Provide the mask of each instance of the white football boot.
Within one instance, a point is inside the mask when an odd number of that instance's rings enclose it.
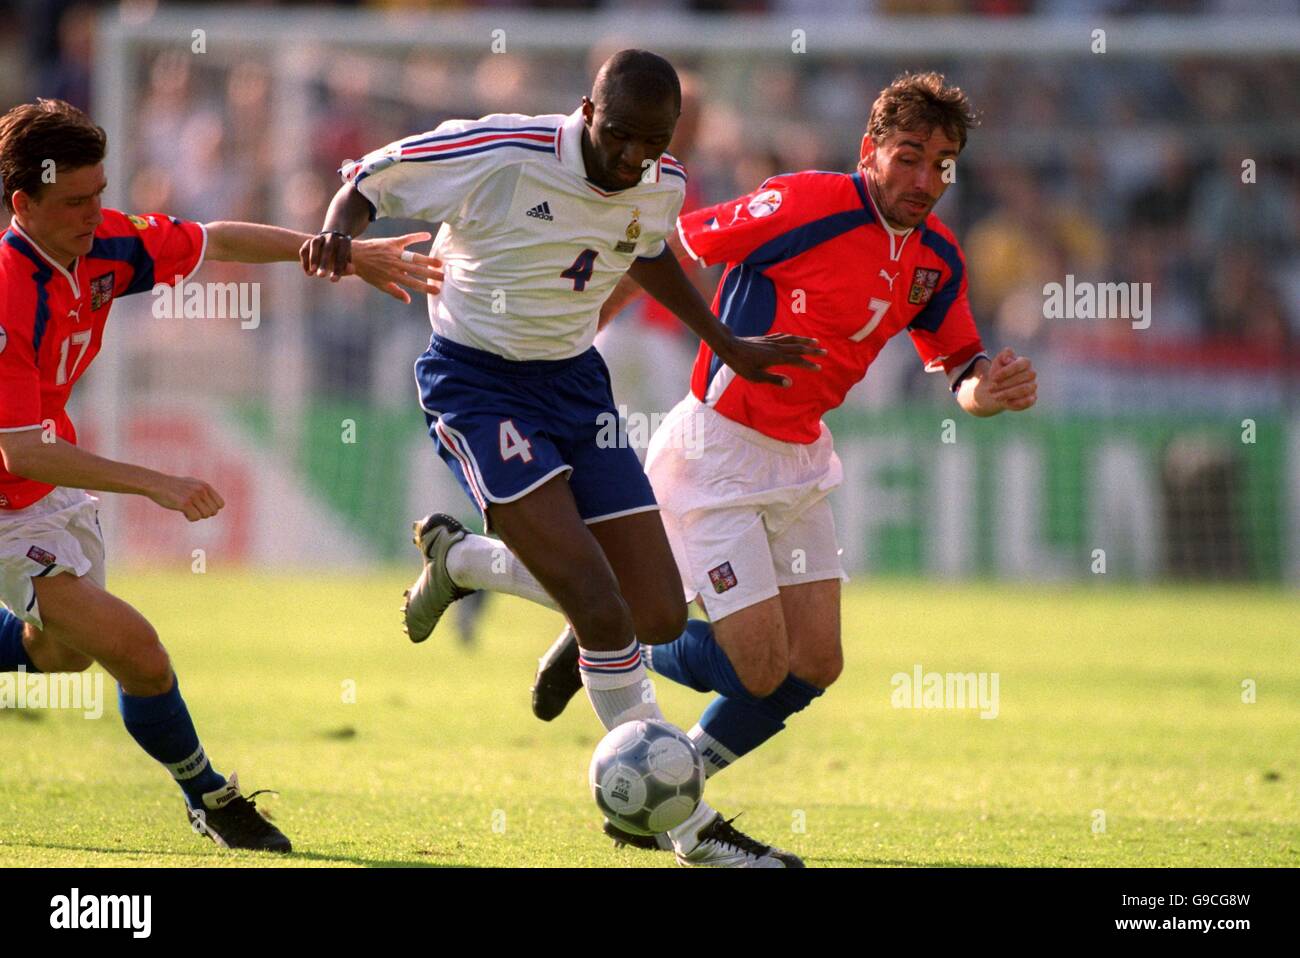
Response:
[[[455,518],[442,514],[434,514],[414,523],[413,541],[423,556],[424,568],[414,585],[406,591],[403,609],[406,631],[411,641],[416,643],[423,642],[432,632],[445,611],[454,602],[471,594],[476,590],[460,588],[451,580],[446,567],[446,558],[451,546],[465,538],[467,531]]]
[[[687,867],[778,868],[804,868],[804,862],[794,854],[762,843],[744,834],[733,826],[734,819],[724,819],[722,815],[701,803],[708,812],[694,815],[687,822],[670,832],[678,864]],[[695,818],[703,818],[703,824],[695,824]]]

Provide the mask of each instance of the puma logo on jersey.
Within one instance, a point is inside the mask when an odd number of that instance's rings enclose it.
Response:
[[[526,215],[546,221],[553,221],[554,219],[547,201],[545,201],[526,211]]]
[[[886,279],[889,285],[890,291],[892,292],[893,283],[899,274],[897,271],[891,276],[882,268],[879,273],[879,276]]]

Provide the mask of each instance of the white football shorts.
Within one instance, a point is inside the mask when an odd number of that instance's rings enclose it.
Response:
[[[19,510],[0,510],[0,602],[22,620],[40,629],[42,624],[32,578],[65,573],[87,577],[101,588],[105,587],[105,547],[98,519],[97,498],[80,489],[58,487],[33,505]]]
[[[828,494],[843,481],[843,470],[824,422],[818,439],[810,444],[795,444],[775,439],[724,417],[689,394],[670,412],[650,442],[646,466],[681,575],[687,602],[698,596],[713,621],[777,595],[781,587],[829,579],[845,580]]]

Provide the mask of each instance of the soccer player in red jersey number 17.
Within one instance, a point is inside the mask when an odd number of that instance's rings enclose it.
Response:
[[[0,672],[82,672],[95,660],[120,683],[119,707],[127,730],[146,753],[164,766],[181,788],[192,828],[223,846],[289,852],[290,842],[240,791],[236,776],[220,776],[203,751],[164,646],[140,612],[105,590],[105,549],[92,490],[144,495],[193,521],[214,516],[225,504],[217,491],[201,479],[168,475],[83,451],[65,407],[73,387],[97,354],[113,300],[170,285],[194,273],[205,258],[250,263],[296,260],[306,235],[260,224],[220,222],[202,225],[159,214],[135,216],[103,208],[105,135],[85,114],[60,100],[42,100],[13,108],[0,119],[0,180],[12,222],[0,242],[0,581]],[[429,233],[354,245],[354,272],[395,297],[410,301],[398,283],[422,290],[442,276],[424,256],[402,261],[404,247]]]

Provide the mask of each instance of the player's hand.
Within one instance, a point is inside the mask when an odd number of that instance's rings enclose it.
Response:
[[[820,365],[802,357],[826,355],[826,350],[818,347],[816,339],[781,333],[755,337],[734,337],[724,349],[718,352],[719,358],[743,378],[751,381],[788,387],[792,382],[787,376],[766,371],[772,366],[795,366],[816,371],[821,369]]]
[[[992,359],[988,372],[980,380],[975,390],[975,399],[982,408],[1021,411],[1031,408],[1036,402],[1036,374],[1029,359],[1025,357],[1018,357],[1010,347],[1005,347]]]
[[[431,233],[421,232],[397,237],[356,241],[352,245],[352,266],[357,276],[378,289],[405,303],[410,303],[412,297],[401,287],[407,287],[421,293],[436,294],[441,290],[443,279],[442,261],[407,249],[411,245],[430,241]]]
[[[352,239],[345,234],[337,232],[321,232],[303,244],[300,250],[300,260],[305,272],[309,275],[329,278],[333,283],[349,273],[349,266],[352,260]]]
[[[160,475],[155,487],[148,492],[149,498],[162,507],[181,512],[191,522],[215,516],[225,504],[221,496],[206,482],[197,478]]]

